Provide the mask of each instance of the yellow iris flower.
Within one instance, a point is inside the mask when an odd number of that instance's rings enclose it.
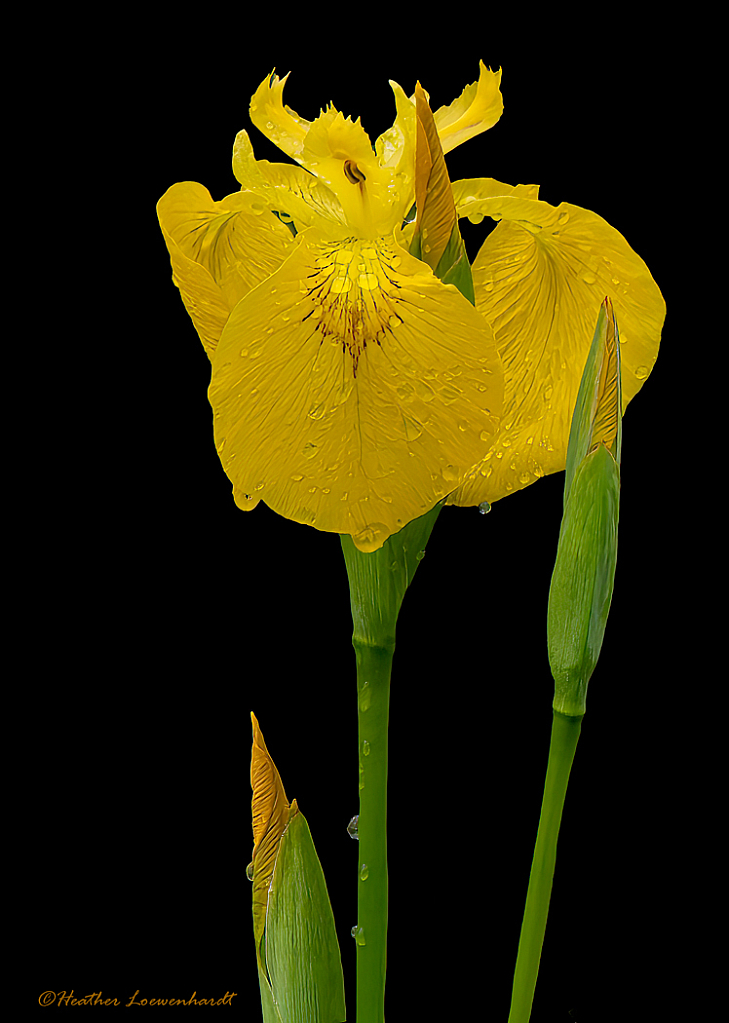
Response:
[[[416,224],[403,226],[416,195],[416,102],[392,81],[397,113],[393,126],[372,145],[362,126],[330,106],[310,123],[283,104],[284,79],[269,75],[250,100],[251,121],[299,166],[256,160],[246,131],[236,137],[232,167],[242,190],[216,203],[202,186],[188,181],[172,186],[158,204],[159,219],[171,258],[174,279],[212,363],[211,399],[216,445],[239,507],[247,511],[262,501],[284,516],[324,530],[350,534],[360,550],[375,551],[392,534],[445,498],[450,505],[489,504],[565,466],[571,418],[598,310],[608,295],[621,328],[623,409],[646,381],[657,355],[666,304],[647,267],[619,233],[594,213],[566,203],[554,207],[538,199],[538,185],[511,186],[487,177],[455,181],[452,187],[457,216],[477,222],[487,216],[498,221],[472,265],[477,310],[408,251]],[[481,64],[479,79],[433,117],[444,153],[496,123],[503,110],[499,76]]]
[[[394,125],[372,145],[363,127],[330,106],[310,123],[283,104],[284,79],[268,75],[250,101],[252,123],[300,166],[256,161],[246,131],[236,137],[232,167],[242,190],[216,203],[201,185],[187,181],[173,186],[157,204],[176,283],[213,366],[210,390],[216,445],[239,507],[247,511],[262,500],[281,515],[323,530],[349,534],[362,551],[378,550],[388,537],[452,492],[484,457],[497,430],[503,402],[503,375],[491,324],[452,286],[443,284],[426,264],[408,253],[409,236],[401,227],[415,200],[416,105],[392,82],[397,114]],[[500,76],[481,64],[480,76],[457,100],[433,114],[444,152],[493,125],[501,114]]]

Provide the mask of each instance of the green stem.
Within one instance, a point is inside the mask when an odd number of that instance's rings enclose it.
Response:
[[[388,899],[387,849],[386,836],[389,697],[392,662],[395,646],[396,625],[402,601],[424,554],[424,550],[442,505],[438,504],[425,515],[411,522],[387,540],[383,547],[371,553],[363,553],[357,549],[348,535],[340,536],[349,581],[357,671],[360,775],[358,917],[355,930],[357,963],[357,1023],[384,1023],[384,1009]]]
[[[554,710],[548,762],[542,805],[519,943],[508,1023],[529,1023],[546,927],[556,859],[557,841],[570,772],[580,733],[582,717],[571,717]]]
[[[357,980],[356,1015],[357,1023],[383,1023],[388,912],[387,835],[386,831],[387,805],[388,728],[390,679],[394,645],[375,646],[354,637],[357,667],[359,737],[359,776],[360,798],[358,829],[359,845],[358,918],[355,932]]]

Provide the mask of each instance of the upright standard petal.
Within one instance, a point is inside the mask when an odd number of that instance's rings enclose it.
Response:
[[[557,208],[541,201],[512,196],[501,196],[479,202],[479,209],[500,222],[485,241],[473,266],[476,306],[492,324],[504,366],[505,380],[504,412],[500,430],[483,461],[447,502],[460,505],[491,503],[534,482],[540,476],[565,469],[571,417],[599,309],[606,295],[611,301],[620,326],[623,409],[649,376],[657,355],[666,303],[644,262],[620,234],[595,213],[563,202]]]
[[[157,204],[158,218],[171,259],[174,283],[180,288],[182,298],[208,354],[212,354],[230,312],[241,298],[280,266],[293,246],[291,232],[250,192],[238,192],[216,202],[205,187],[195,182],[182,182],[171,186]]]
[[[283,104],[282,93],[285,80],[266,78],[251,101],[251,118],[256,127],[268,138],[326,185],[336,197],[344,212],[349,229],[361,238],[370,238],[380,234],[388,234],[401,223],[411,200],[413,150],[406,149],[404,157],[390,145],[386,157],[382,148],[374,147],[360,122],[344,116],[332,104],[312,122],[305,121]],[[410,144],[410,134],[403,133],[404,142]]]
[[[296,248],[278,272],[244,298],[233,311],[215,353],[209,397],[213,407],[216,444],[239,507],[247,509],[260,499],[284,516],[326,531],[350,534],[360,549],[374,550],[409,521],[425,513],[454,488],[481,459],[498,425],[503,389],[501,370],[490,326],[454,287],[441,284],[428,267],[385,236],[366,242],[352,236],[335,241],[311,229],[296,237]]]
[[[310,122],[302,118],[283,103],[283,90],[289,74],[280,79],[273,71],[262,82],[251,100],[249,110],[252,123],[281,150],[296,159],[302,151],[305,137],[310,127]]]
[[[480,60],[480,72],[478,81],[467,86],[459,97],[447,106],[441,107],[433,114],[444,154],[471,138],[492,127],[500,118],[504,108],[503,99],[500,90],[501,70],[493,72]]]

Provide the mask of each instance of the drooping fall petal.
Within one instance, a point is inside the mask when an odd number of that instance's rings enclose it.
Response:
[[[571,418],[597,314],[606,294],[611,299],[621,330],[622,390],[623,410],[646,381],[656,359],[665,312],[664,300],[645,263],[614,228],[593,212],[565,203],[556,206],[514,195],[474,201],[470,206],[500,221],[484,243],[473,265],[476,306],[493,326],[505,370],[505,404],[500,430],[483,461],[446,503],[473,505],[493,501],[527,486],[542,475],[565,469]]]
[[[454,288],[441,283],[426,266],[386,237],[364,242],[351,238],[333,242],[310,229],[297,237],[295,250],[279,271],[235,306],[214,356],[209,398],[213,407],[216,444],[239,507],[246,509],[259,498],[282,515],[327,531],[351,534],[359,549],[374,550],[410,520],[423,514],[454,488],[483,454],[497,426],[502,390],[501,370],[488,324]]]
[[[214,201],[205,187],[195,182],[182,182],[171,186],[157,204],[159,221],[172,263],[174,283],[180,288],[182,298],[207,352],[211,356],[230,312],[243,296],[280,266],[293,245],[292,233],[250,192],[235,193],[220,201]]]

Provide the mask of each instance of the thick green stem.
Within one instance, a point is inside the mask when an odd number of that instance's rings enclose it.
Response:
[[[389,692],[397,620],[403,598],[424,554],[424,549],[441,508],[440,504],[389,538],[383,547],[371,553],[363,553],[355,547],[350,536],[342,535],[341,540],[349,581],[357,671],[359,738],[360,805],[358,826],[359,848],[358,921],[354,932],[357,944],[357,1023],[383,1023],[384,1017],[388,891],[386,834]]]
[[[541,811],[519,943],[508,1023],[529,1023],[545,933],[555,867],[557,842],[570,772],[580,733],[582,717],[571,717],[554,710],[546,779]]]
[[[356,933],[357,1000],[356,1023],[383,1023],[385,982],[388,909],[387,836],[386,828],[387,804],[388,727],[390,680],[394,645],[376,646],[355,638],[357,669],[359,735],[359,792],[360,798],[358,827],[359,851],[358,913]]]

